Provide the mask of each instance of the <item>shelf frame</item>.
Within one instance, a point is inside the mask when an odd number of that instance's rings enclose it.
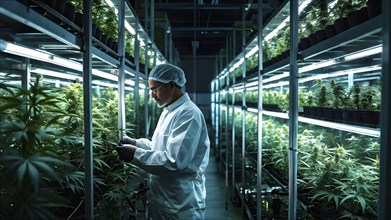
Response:
[[[0,0],[0,14],[7,16],[17,21],[43,33],[67,45],[71,46],[76,49],[80,49],[80,45],[77,41],[76,36],[43,16],[33,10],[28,8],[24,5],[18,1],[14,1],[10,4],[9,0]]]

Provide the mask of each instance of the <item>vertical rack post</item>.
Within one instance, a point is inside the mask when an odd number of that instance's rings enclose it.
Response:
[[[236,168],[235,157],[236,150],[235,143],[235,104],[235,86],[234,86],[236,81],[235,77],[233,77],[232,88],[232,196],[236,196],[235,190],[235,186],[236,180],[235,182],[236,176],[236,171],[235,173]],[[229,77],[230,72],[228,72],[227,76]],[[234,201],[235,200],[237,199],[234,197]]]
[[[125,113],[125,70],[124,72],[125,64],[125,30],[124,26],[125,18],[125,4],[124,0],[120,0],[119,2],[118,9],[118,22],[119,20],[118,29],[118,52],[120,60],[119,66],[118,79],[118,115],[120,134],[120,139],[122,139],[123,133],[124,132],[126,128]]]
[[[30,63],[30,58],[25,58],[26,63],[25,64],[25,71],[23,75],[22,74],[21,84],[22,82],[21,86],[22,84],[22,89],[27,90],[29,89],[29,84],[31,76],[31,71],[30,73],[31,68]]]
[[[391,23],[389,19],[382,19],[383,25],[383,41],[382,64],[382,89],[381,96],[382,98],[381,103],[380,124],[381,128],[380,168],[380,174],[379,205],[379,211],[378,220],[387,220],[391,214],[391,209],[389,208],[391,205],[391,191],[390,187],[391,181],[391,152],[390,145],[391,131],[390,127],[391,123],[390,111],[391,107],[391,88],[390,90],[391,80],[390,74],[391,66],[390,60],[391,40],[390,33],[391,27]],[[385,18],[389,16],[391,12],[391,2],[388,0],[382,0],[382,16]]]
[[[217,96],[216,101],[217,99],[216,114],[216,137],[215,142],[217,149],[217,157],[220,161],[220,153],[221,148],[219,140],[220,136],[220,129],[221,119],[220,121],[221,113],[221,109],[220,111],[221,106],[220,87],[220,80],[221,79],[217,78],[216,88],[218,92],[216,94]]]
[[[148,53],[150,48],[149,47],[148,30],[149,26],[148,28],[149,4],[149,0],[145,0],[145,25],[145,36],[144,40],[145,44],[145,48],[144,61],[145,59],[144,71],[146,78],[147,80],[148,78],[149,58]],[[144,117],[145,128],[145,132],[144,137],[148,137],[149,135],[150,118],[149,113],[149,107],[148,103],[149,99],[148,90],[148,82],[146,79],[145,83],[144,96],[144,111],[145,119]]]
[[[225,122],[225,182],[226,192],[228,196],[228,191],[229,182],[228,178],[229,170],[229,162],[228,158],[229,142],[229,133],[228,135],[229,129],[229,99],[229,90],[230,84],[228,75],[225,76],[226,80],[226,91],[225,96],[226,98],[225,103],[226,107]],[[226,208],[228,207],[227,205]]]
[[[246,136],[246,87],[246,63],[245,52],[246,38],[245,11],[245,7],[246,6],[242,5],[242,57],[243,61],[242,66],[243,89],[242,92],[242,184],[243,190],[242,195],[242,207],[243,213],[245,210],[245,189],[244,191],[245,185],[245,172],[246,166],[245,162]]]
[[[290,1],[290,58],[290,68],[289,91],[290,95],[289,100],[289,191],[288,212],[289,210],[288,218],[291,220],[296,220],[297,195],[297,156],[298,150],[297,146],[298,124],[298,66],[297,62],[298,40],[298,1]]]
[[[258,110],[257,117],[258,125],[257,135],[258,139],[257,148],[257,186],[256,190],[257,194],[257,220],[261,220],[262,214],[261,206],[262,192],[262,151],[263,153],[262,146],[262,142],[263,138],[262,133],[262,122],[263,118],[262,112],[263,108],[262,105],[263,100],[262,97],[263,93],[263,89],[262,85],[263,77],[261,73],[263,69],[263,52],[262,54],[263,49],[262,45],[263,41],[263,11],[258,2],[258,31],[257,35],[258,51]]]
[[[135,27],[135,31],[134,56],[134,60],[136,69],[135,80],[134,90],[135,110],[135,123],[137,127],[140,125],[140,112],[139,114],[140,108],[140,102],[139,87],[140,82],[139,78],[140,74],[140,65],[139,67],[140,61],[140,50],[139,31],[140,33],[139,24],[139,20],[136,16]],[[140,133],[139,129],[137,129],[136,133],[139,137]]]
[[[92,5],[91,0],[83,0],[83,23],[84,35],[83,66],[83,95],[84,117],[84,147],[85,153],[84,157],[85,175],[85,219],[92,220],[93,218],[94,205],[93,198],[93,158],[92,135],[92,90],[91,92],[92,84],[92,57],[91,53],[92,43],[92,14],[91,9]]]
[[[154,1],[151,1],[151,34],[152,42],[155,42],[155,6]],[[151,132],[152,131],[155,129],[156,122],[155,117],[156,119],[156,103],[152,104],[152,110],[151,118],[152,116],[151,122],[152,120],[150,128],[152,128]],[[157,61],[157,50],[154,46],[153,51],[153,67],[156,65]]]

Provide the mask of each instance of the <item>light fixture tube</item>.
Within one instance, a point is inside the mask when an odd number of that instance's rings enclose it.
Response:
[[[272,84],[264,85],[263,88],[265,89],[277,87],[285,86],[289,85],[289,81],[280,81],[280,82]]]
[[[378,46],[377,46],[368,50],[363,51],[349,55],[345,57],[345,61],[348,61],[361,58],[366,57],[380,53],[382,53],[382,46],[380,45]]]
[[[266,36],[264,37],[265,41],[268,41],[276,35],[286,24],[290,19],[290,16],[286,16],[288,17],[276,27],[278,28],[276,28]],[[300,4],[298,11],[299,16],[301,13],[305,8],[312,0],[307,0]]]
[[[255,47],[248,52],[245,56],[247,58],[251,57],[251,56],[257,52],[259,48],[258,49],[258,45],[255,46]]]
[[[346,124],[332,122],[320,120],[304,117],[299,116],[298,121],[310,124],[314,124],[328,128],[331,128],[354,133],[361,134],[374,137],[380,137],[380,131],[379,129],[369,128],[358,126]]]
[[[75,70],[80,71],[82,71],[82,66],[80,63],[65,59],[56,56],[52,54],[45,53],[38,50],[35,50],[14,44],[1,40],[0,41],[0,50],[6,53],[12,54],[45,62],[52,63],[58,65]]]
[[[129,21],[125,21],[125,28],[133,35],[135,35],[135,31],[133,27],[131,27],[131,25],[127,22]]]
[[[68,74],[63,73],[49,70],[38,68],[34,69],[32,69],[31,72],[34,73],[43,75],[48,76],[64,79],[70,80],[74,80],[78,79],[81,83],[83,81],[82,77],[75,76]],[[118,88],[118,85],[102,82],[101,81],[93,80],[92,83],[93,84],[108,87]],[[51,80],[47,79],[44,79],[45,82],[55,83],[56,81]],[[60,83],[65,85],[69,85],[71,83],[60,81]],[[132,90],[132,88],[130,87],[125,87],[125,90]]]
[[[301,68],[299,68],[299,73],[302,73],[317,69],[318,69],[328,66],[336,64],[334,60],[328,60],[328,61],[316,63],[306,66],[305,66]]]
[[[257,80],[246,84],[246,88],[256,86],[258,86],[258,81]]]
[[[0,39],[0,48],[3,52],[15,55],[20,56],[26,57],[38,60],[46,61],[50,61],[49,57],[50,55],[39,51],[27,48],[10,43],[7,42]]]
[[[272,40],[270,39],[272,38],[284,27],[285,27],[287,22],[289,21],[290,17],[289,15],[286,19],[285,18],[283,22],[282,22],[272,31],[263,39],[266,41]]]
[[[37,68],[35,68],[30,70],[32,71],[30,72],[34,73],[49,76],[64,79],[71,80],[75,80],[80,79],[78,80],[82,81],[82,77],[74,76],[76,75],[67,74],[59,72],[49,70],[45,69]]]
[[[283,72],[282,74],[276,75],[266,79],[262,81],[263,84],[268,83],[274,81],[276,81],[283,78],[288,77],[289,77],[289,72]]]
[[[254,108],[247,108],[247,111],[255,113],[258,113],[258,109]]]
[[[330,128],[334,128],[336,129],[354,133],[366,135],[374,137],[380,137],[380,133],[379,129],[362,127],[358,126],[339,123],[315,119],[299,116],[298,119],[299,122],[318,125],[323,127]],[[269,116],[287,119],[289,118],[287,113],[281,113],[263,110],[262,113]]]
[[[125,80],[125,84],[130,85],[134,87],[135,86],[135,82],[132,80]],[[139,85],[140,89],[145,89],[146,88],[145,84],[141,84],[141,82]]]
[[[116,84],[109,83],[103,82],[96,80],[92,80],[92,84],[103,86],[107,87],[118,88],[118,85]]]
[[[252,87],[246,87],[247,92],[248,91],[251,91],[258,90],[258,86],[254,86]]]
[[[114,75],[95,69],[92,69],[92,74],[96,76],[100,77],[114,81],[118,81],[118,77]]]
[[[83,68],[82,64],[77,62],[61,58],[54,55],[35,50],[14,44],[1,40],[0,41],[0,50],[4,52],[37,60],[61,66],[67,68],[82,72]],[[92,69],[92,74],[109,80],[118,81],[118,77],[114,75],[95,69]]]
[[[317,75],[300,79],[299,78],[299,83],[302,83],[319,79],[331,78],[345,75],[366,72],[381,70],[382,68],[381,66],[377,65],[373,66],[372,66],[360,68],[346,70],[334,72],[335,73],[323,74]]]

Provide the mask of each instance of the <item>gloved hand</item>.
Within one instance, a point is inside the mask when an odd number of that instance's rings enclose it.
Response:
[[[136,140],[128,136],[124,135],[122,139],[121,141],[120,139],[121,144],[130,144],[136,146]]]
[[[133,160],[134,154],[137,148],[136,146],[129,144],[125,144],[123,145],[117,145],[115,149],[119,155],[120,159],[124,160],[126,162],[131,162]]]

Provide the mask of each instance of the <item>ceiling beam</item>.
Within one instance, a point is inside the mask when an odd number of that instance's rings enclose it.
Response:
[[[194,10],[194,4],[192,3],[155,3],[155,10]],[[205,5],[207,4],[201,5],[197,5],[196,9],[203,10],[237,10],[241,9],[241,4],[225,4],[219,3],[221,4],[209,5],[211,4]]]
[[[233,27],[171,27],[171,31],[175,32],[178,31],[225,31],[230,32],[228,31],[233,31]]]

